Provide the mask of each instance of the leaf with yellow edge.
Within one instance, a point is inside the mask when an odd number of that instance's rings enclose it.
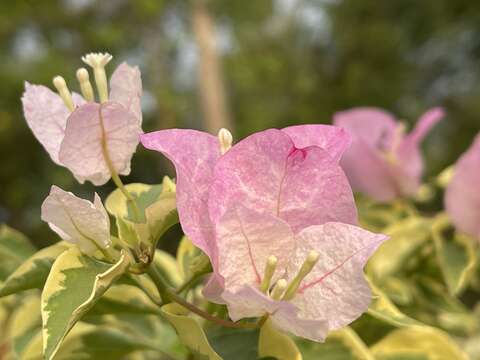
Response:
[[[123,314],[127,313],[134,314],[158,314],[159,312],[158,306],[138,287],[125,284],[116,284],[107,290],[91,310],[88,312],[88,316],[95,316],[107,314]]]
[[[444,230],[450,229],[450,224],[449,219],[445,216],[440,215],[436,219],[432,227],[432,234],[434,241],[436,252],[438,262],[450,294],[455,295],[465,289],[475,272],[477,261],[477,256],[474,244],[474,240],[465,235],[454,232],[451,236],[444,236]]]
[[[159,199],[162,193],[162,185],[152,185],[140,183],[133,183],[125,185],[125,188],[131,195],[134,199],[140,212],[141,219],[135,219],[135,213],[131,204],[120,189],[114,190],[107,198],[105,202],[105,207],[110,214],[116,217],[119,217],[133,222],[137,221],[143,223],[146,221],[145,216],[145,209]]]
[[[4,280],[22,263],[35,252],[35,249],[28,239],[20,232],[11,228],[4,224],[0,224],[0,280]]]
[[[18,358],[23,359],[22,355],[26,347],[29,343],[41,330],[40,299],[38,295],[30,295],[32,296],[25,297],[20,305],[16,308],[11,317],[9,326],[10,330],[11,344],[11,352]]]
[[[260,330],[258,348],[258,353],[259,357],[273,357],[279,360],[302,360],[302,355],[293,340],[287,335],[281,332],[275,328],[270,319],[268,319]]]
[[[166,319],[171,323],[176,330],[179,337],[182,343],[194,351],[202,355],[207,356],[209,360],[223,360],[214,350],[211,346],[204,331],[198,322],[194,318],[187,316],[189,315],[189,311],[183,307],[174,303],[173,303],[162,306],[161,310]]]
[[[186,235],[181,240],[179,245],[177,249],[176,257],[178,262],[181,275],[184,279],[188,278],[191,274],[191,266],[193,259],[199,255],[200,251],[191,241]]]
[[[371,350],[377,360],[389,359],[406,358],[416,356],[423,356],[430,360],[467,360],[467,356],[446,333],[436,328],[424,326],[412,326],[398,329],[390,333],[372,347]]]
[[[384,293],[370,281],[369,282],[370,287],[372,290],[372,301],[368,310],[368,314],[375,318],[397,327],[401,327],[415,325],[423,325],[416,320],[409,317],[400,311],[390,300],[385,293]]]
[[[177,261],[173,256],[166,252],[158,249],[155,252],[153,264],[163,277],[164,279],[168,281],[169,285],[173,287],[178,287],[183,281]]]
[[[63,252],[70,247],[66,242],[62,241],[39,251],[31,256],[26,260],[8,277],[0,288],[0,297],[10,295],[18,292],[35,288],[40,288],[44,285],[55,259]]]
[[[89,310],[110,286],[127,270],[130,263],[130,257],[123,252],[117,263],[112,265],[101,262],[82,254],[77,248],[73,247],[61,254],[55,262],[47,279],[42,295],[43,347],[44,355],[47,360],[52,359],[66,335],[80,318]]]
[[[375,358],[367,346],[363,341],[352,328],[348,327],[332,332],[329,336],[329,339],[336,339],[343,343],[346,347],[350,349],[352,353],[356,358],[364,360],[375,360]]]
[[[153,348],[137,339],[134,335],[128,334],[112,328],[104,326],[92,325],[81,322],[79,322],[66,337],[61,347],[55,355],[55,360],[73,360],[96,359],[123,359],[125,355],[138,350]],[[27,344],[22,360],[42,360],[42,340],[40,332]]]
[[[390,239],[382,244],[368,262],[366,269],[367,274],[371,275],[376,281],[380,281],[393,274],[403,268],[406,260],[424,243],[429,239],[430,235],[431,220],[419,217],[409,217],[383,229],[382,233],[390,236]]]
[[[162,185],[150,185],[138,183],[127,184],[125,187],[135,200],[139,213],[137,216],[132,206],[123,193],[118,189],[112,192],[107,198],[105,205],[108,212],[116,218],[117,227],[120,239],[126,243],[134,247],[140,243],[147,244],[154,248],[158,240],[170,227],[178,222],[178,215],[176,207],[176,194],[165,178]]]

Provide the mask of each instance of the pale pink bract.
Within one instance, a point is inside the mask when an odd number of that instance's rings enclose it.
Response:
[[[473,143],[470,147],[458,160],[454,167],[454,172],[451,181],[447,187],[445,195],[445,207],[448,214],[457,229],[475,238],[480,241],[480,193],[478,187],[480,183],[480,135],[477,135]]]
[[[43,221],[47,222],[51,229],[57,233],[62,239],[70,243],[75,244],[86,254],[91,254],[100,248],[103,249],[109,247],[111,243],[110,236],[110,222],[109,217],[103,205],[99,196],[95,193],[94,202],[79,198],[70,192],[67,192],[54,185],[51,189],[50,193],[44,201],[41,210],[41,217]]]
[[[334,115],[334,124],[347,130],[352,137],[352,145],[344,154],[341,163],[351,183],[353,190],[364,193],[374,199],[383,202],[392,200],[399,197],[410,196],[414,195],[420,186],[423,169],[423,163],[420,148],[421,142],[435,124],[445,115],[441,108],[433,108],[422,115],[412,132],[405,135],[403,125],[390,114],[380,109],[366,107],[339,112]]]
[[[142,132],[141,126],[142,120],[140,101],[142,90],[141,78],[139,69],[123,63],[115,70],[110,81],[110,92],[109,101],[101,104],[91,102],[87,103],[81,96],[75,93],[71,94],[76,109],[70,113],[60,96],[45,86],[26,83],[22,99],[24,114],[28,124],[35,136],[44,147],[56,164],[67,167],[79,182],[90,181],[96,185],[101,185],[107,182],[111,175],[102,149],[104,145],[112,161],[113,167],[118,174],[126,175],[130,173],[130,162],[139,140],[139,136]]]

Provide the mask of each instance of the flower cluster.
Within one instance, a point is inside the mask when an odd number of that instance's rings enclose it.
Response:
[[[76,72],[83,97],[76,93],[70,92],[64,79],[58,75],[52,82],[58,91],[58,95],[45,86],[26,83],[22,100],[25,117],[29,126],[34,134],[47,151],[54,162],[68,168],[79,182],[90,181],[96,185],[104,185],[113,174],[129,175],[130,171],[130,161],[140,139],[142,118],[140,104],[142,86],[139,68],[123,63],[115,70],[110,81],[110,95],[104,67],[113,58],[108,54],[88,54],[82,60],[92,68],[98,93],[99,102],[95,102],[94,92],[86,68],[81,68]]]
[[[162,310],[174,301],[199,315],[236,327],[241,319],[258,318],[255,326],[269,326],[307,339],[323,342],[331,331],[343,328],[367,311],[372,299],[371,289],[364,275],[364,267],[376,250],[389,237],[360,228],[352,188],[380,202],[415,196],[420,186],[423,169],[420,145],[425,136],[444,115],[443,109],[434,108],[426,112],[408,135],[405,126],[384,110],[363,107],[334,114],[334,125],[302,125],[262,131],[251,135],[234,144],[232,133],[222,128],[216,136],[196,130],[170,129],[143,134],[140,102],[142,87],[139,69],[124,63],[117,67],[108,84],[105,68],[112,58],[109,54],[89,54],[81,59],[93,69],[97,97],[87,70],[81,67],[76,73],[82,95],[71,93],[62,77],[56,76],[53,82],[58,94],[44,86],[27,84],[22,100],[26,122],[55,163],[68,168],[80,183],[87,180],[101,186],[111,178],[119,188],[117,195],[112,194],[105,207],[96,192],[93,203],[54,186],[42,206],[42,219],[64,240],[77,246],[83,256],[101,261],[97,268],[93,291],[87,301],[71,311],[73,317],[87,310],[86,303],[96,301],[113,282],[125,274],[155,301],[154,297],[134,275],[147,273],[160,294]],[[197,278],[185,279],[185,285],[172,290],[154,264],[157,241],[165,229],[179,221],[187,238],[209,258],[212,274],[203,285],[203,296],[210,301],[227,307],[230,320],[219,319],[190,303],[180,294]],[[480,137],[458,161],[445,194],[446,209],[457,230],[480,239],[480,196],[474,186],[480,182]],[[176,184],[168,180],[158,187],[142,184],[129,184],[139,193],[134,195],[118,176],[129,174],[131,159],[139,142],[148,149],[160,152],[174,164],[176,171]],[[44,341],[52,357],[73,322],[69,321],[57,339]],[[110,215],[115,219],[118,234],[110,235]],[[53,289],[44,298],[55,298]],[[162,199],[160,193],[169,193]]]

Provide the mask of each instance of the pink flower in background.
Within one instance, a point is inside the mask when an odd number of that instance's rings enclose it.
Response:
[[[347,130],[352,137],[352,146],[347,150],[342,158],[341,164],[347,175],[354,191],[359,191],[379,201],[389,201],[402,196],[410,196],[416,193],[421,183],[421,178],[423,171],[423,163],[420,148],[421,142],[431,129],[444,115],[444,111],[440,108],[431,109],[421,116],[412,132],[405,134],[405,127],[390,114],[377,108],[356,108],[334,114],[334,124]]]
[[[459,159],[454,167],[454,172],[451,181],[447,187],[445,195],[445,204],[446,210],[451,219],[458,230],[476,238],[480,240],[480,194],[479,190],[480,180],[480,135],[477,135],[472,145]]]
[[[330,126],[308,125],[279,130],[273,129],[254,134],[241,141],[222,155],[218,139],[212,135],[192,130],[166,130],[142,135],[141,140],[145,147],[162,152],[175,164],[177,175],[177,206],[183,230],[210,258],[216,275],[213,279],[218,292],[207,291],[206,295],[227,303],[233,319],[270,313],[278,327],[311,339],[322,340],[328,331],[343,326],[357,317],[366,309],[370,300],[370,292],[362,274],[362,268],[366,260],[384,238],[367,232],[351,225],[357,222],[356,209],[349,184],[337,161],[351,140],[342,129]],[[316,261],[289,301],[275,300],[274,282],[292,283],[304,260],[310,256],[316,257]],[[263,278],[269,277],[263,270],[269,258],[276,263],[266,289],[261,290]]]
[[[47,222],[51,229],[57,233],[62,239],[70,243],[75,244],[86,254],[91,254],[100,249],[104,249],[110,246],[111,242],[110,235],[110,221],[107,213],[98,195],[95,193],[94,203],[77,197],[70,192],[67,192],[56,186],[52,186],[50,193],[42,204],[41,217],[43,221]]]
[[[25,117],[29,126],[34,134],[47,151],[54,162],[68,168],[79,182],[90,181],[96,185],[102,185],[110,179],[112,167],[118,174],[125,175],[130,174],[130,160],[138,144],[141,131],[142,117],[140,103],[142,88],[140,73],[137,67],[132,67],[124,63],[117,68],[111,78],[109,95],[104,67],[112,57],[107,54],[89,54],[82,59],[93,68],[100,102],[95,102],[93,91],[86,68],[78,70],[77,74],[83,97],[75,93],[71,94],[62,77],[55,77],[54,82],[59,94],[55,93],[45,86],[26,83],[22,100]]]

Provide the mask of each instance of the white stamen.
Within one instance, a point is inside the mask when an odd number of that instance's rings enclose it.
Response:
[[[272,291],[271,296],[272,299],[276,300],[280,300],[285,291],[285,290],[287,287],[287,282],[285,279],[282,279],[278,280]]]
[[[57,76],[53,78],[53,84],[57,90],[64,103],[71,113],[75,108],[71,94],[63,77],[59,76]]]
[[[87,101],[92,102],[94,101],[94,95],[92,86],[89,80],[89,76],[88,71],[84,68],[80,68],[79,70],[78,68],[76,75],[80,85],[81,91],[83,96]]]
[[[218,135],[219,142],[220,146],[220,151],[222,155],[224,154],[231,148],[233,140],[233,137],[229,130],[223,128],[219,130]]]
[[[111,61],[112,57],[110,54],[106,53],[105,54],[99,53],[90,53],[81,58],[82,60],[93,68],[95,81],[100,100],[101,103],[108,101],[108,86],[106,74],[105,70],[105,66]]]
[[[318,261],[320,256],[321,255],[317,252],[313,250],[310,251],[296,276],[291,282],[283,297],[284,300],[291,300],[295,295],[301,283],[306,276],[311,272]]]
[[[272,255],[268,257],[265,267],[264,276],[260,285],[260,290],[261,292],[266,293],[270,286],[270,283],[275,271],[277,264],[278,260],[277,259],[274,255]]]

